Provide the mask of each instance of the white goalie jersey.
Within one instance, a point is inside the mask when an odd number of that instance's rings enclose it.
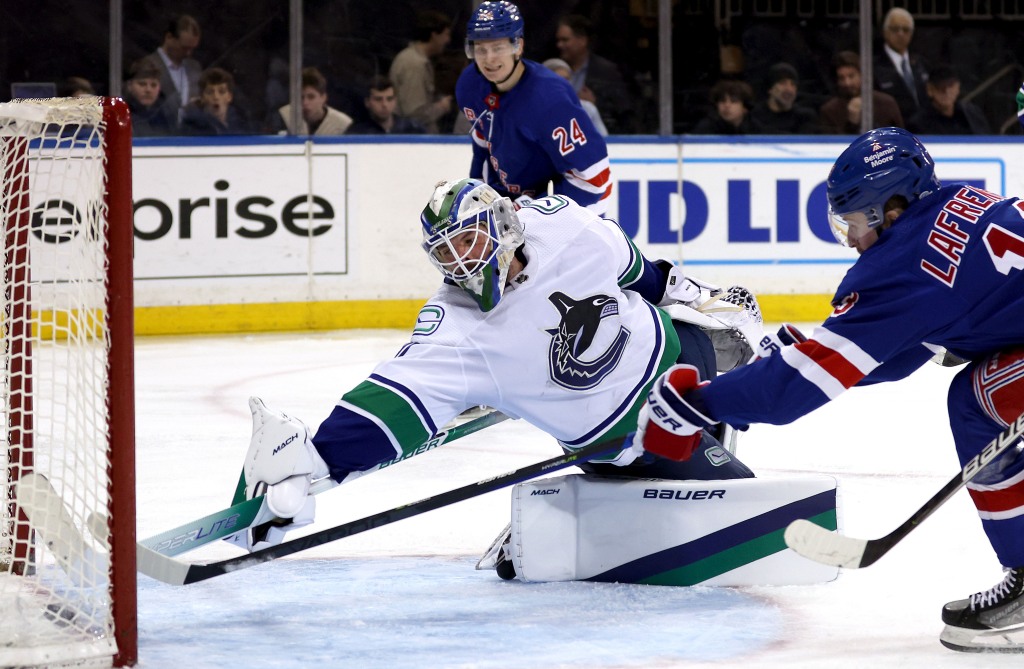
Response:
[[[365,382],[344,396],[334,414],[351,411],[376,424],[391,445],[374,457],[402,457],[468,407],[486,405],[525,420],[553,436],[569,449],[633,432],[637,414],[655,377],[677,359],[680,344],[667,316],[628,287],[640,281],[647,265],[629,238],[614,224],[562,197],[554,196],[535,201],[517,214],[525,229],[525,267],[507,288],[496,308],[484,313],[460,287],[445,284],[420,311],[411,341],[396,357],[380,364]]]

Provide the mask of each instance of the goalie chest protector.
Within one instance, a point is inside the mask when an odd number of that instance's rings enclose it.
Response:
[[[786,547],[782,534],[789,523],[802,517],[832,530],[837,530],[837,483],[833,477],[816,475],[796,478],[699,481],[642,480],[574,474],[517,484],[512,491],[511,552],[518,579],[529,581],[556,581],[579,580],[666,585],[787,585],[820,583],[837,579],[839,569],[809,561]]]

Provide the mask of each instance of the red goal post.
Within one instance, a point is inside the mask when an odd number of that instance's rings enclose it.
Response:
[[[0,218],[4,225],[2,336],[0,480],[4,496],[0,510],[0,666],[94,667],[135,665],[137,658],[135,535],[135,460],[132,261],[131,126],[127,105],[121,99],[90,97],[0,102]]]

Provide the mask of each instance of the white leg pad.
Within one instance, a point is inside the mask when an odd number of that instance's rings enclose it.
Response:
[[[782,535],[790,521],[803,517],[835,530],[838,525],[836,479],[826,476],[700,481],[637,480],[573,474],[517,484],[512,491],[511,541],[507,547],[519,581],[548,581],[586,580],[669,585],[792,585],[828,582],[838,577],[839,569],[809,561],[786,547]]]

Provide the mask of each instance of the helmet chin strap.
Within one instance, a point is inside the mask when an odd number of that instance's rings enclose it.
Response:
[[[514,57],[514,62],[509,74],[505,78],[500,81],[496,82],[491,82],[492,88],[497,92],[497,87],[507,82],[515,73],[521,62],[521,59],[518,57]]]

